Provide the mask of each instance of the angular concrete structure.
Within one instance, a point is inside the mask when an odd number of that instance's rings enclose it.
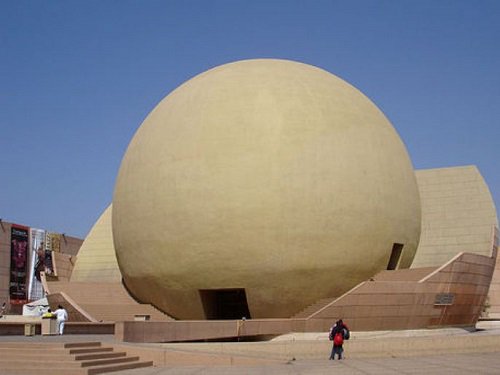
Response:
[[[491,244],[495,227],[499,226],[494,202],[485,181],[475,166],[461,166],[457,167],[417,170],[416,172],[422,207],[422,231],[417,253],[411,267],[415,268],[433,266],[440,266],[461,252],[467,252],[484,255],[489,255],[491,251]]]
[[[117,262],[112,233],[111,220],[112,204],[105,209],[91,230],[83,243],[78,255],[78,261],[75,266],[71,276],[71,281],[76,282],[121,282],[122,278]]]
[[[492,243],[498,248],[498,221],[496,208],[488,187],[476,166],[459,166],[461,167],[440,168],[416,171],[422,206],[422,230],[419,246],[411,268],[431,266],[439,266],[461,252],[466,252],[485,255],[491,254]],[[484,315],[492,318],[500,316],[500,264],[497,257],[497,262],[490,289],[488,298],[485,303]]]

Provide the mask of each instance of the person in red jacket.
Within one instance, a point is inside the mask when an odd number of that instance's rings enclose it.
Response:
[[[330,357],[330,361],[335,359],[335,354],[337,354],[339,360],[342,359],[343,349],[343,344],[344,340],[349,340],[350,334],[348,327],[343,323],[342,318],[336,322],[334,326],[331,327],[329,335],[329,340],[333,341],[333,345]]]

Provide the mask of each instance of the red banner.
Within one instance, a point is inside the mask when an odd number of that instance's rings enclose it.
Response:
[[[11,303],[24,303],[27,299],[27,287],[26,283],[27,279],[28,257],[29,239],[29,228],[13,225],[11,229],[11,254],[10,277],[10,281],[9,288]]]

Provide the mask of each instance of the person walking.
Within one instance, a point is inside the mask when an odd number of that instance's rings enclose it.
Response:
[[[348,340],[350,337],[350,333],[348,327],[343,323],[342,318],[335,323],[335,325],[331,327],[329,335],[329,339],[334,342],[329,360],[334,360],[336,353],[340,361],[342,359],[343,351],[343,344],[344,340]]]
[[[65,322],[68,318],[68,314],[66,310],[60,305],[58,305],[58,309],[54,311],[55,316],[56,314],[57,319],[57,323],[58,331],[59,335],[63,335],[64,330]]]

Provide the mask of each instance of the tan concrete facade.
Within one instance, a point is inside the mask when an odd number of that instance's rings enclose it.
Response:
[[[58,280],[69,281],[75,265],[76,261],[76,256],[72,256],[67,254],[57,253],[53,253],[53,260],[54,272],[57,276]]]
[[[113,233],[118,262],[127,286],[138,300],[152,303],[178,319],[204,319],[207,315],[207,305],[200,292],[244,288],[251,317],[288,317],[321,298],[339,295],[387,266],[395,244],[404,246],[396,267],[410,267],[417,246],[420,230],[420,203],[413,169],[404,145],[391,124],[372,102],[352,86],[326,71],[308,65],[282,60],[250,60],[220,66],[191,79],[166,97],[148,116],[130,143],[119,172],[113,199]]]
[[[160,321],[173,320],[171,317],[167,316],[150,305],[138,304],[129,294],[125,289],[122,283],[102,282],[104,283],[90,282],[68,282],[52,281],[46,283],[45,288],[48,293],[48,300],[51,307],[56,308],[60,304],[66,308],[69,314],[71,321],[92,322],[100,322],[104,321],[109,322],[130,320],[134,320],[136,315],[154,321]]]
[[[490,286],[489,295],[486,306],[485,317],[497,319],[500,319],[500,256],[497,255],[497,259],[495,269]],[[499,244],[499,232],[496,228],[493,239],[493,242],[498,250]]]
[[[10,274],[11,252],[11,244],[10,239],[11,227],[11,223],[1,221],[0,224],[0,305],[4,302],[9,301],[9,286]]]
[[[487,185],[477,168],[473,166],[459,166],[461,167],[441,168],[416,171],[422,206],[422,231],[419,246],[412,267],[438,266],[462,251],[480,254],[488,254],[493,244],[498,243],[498,220],[496,208]],[[490,288],[485,315],[491,317],[500,317],[500,263],[498,257]]]
[[[0,306],[4,301],[9,306],[10,299],[9,292],[9,287],[11,267],[11,230],[12,226],[23,227],[29,231],[31,228],[25,225],[1,221],[0,224]],[[60,270],[54,269],[55,272],[60,274],[63,279],[69,277],[73,266],[74,256],[76,256],[83,241],[81,239],[63,234],[60,234],[59,252],[53,252],[54,263],[56,258],[60,260]],[[20,313],[22,306],[10,306],[8,309],[13,313]],[[28,275],[30,274],[29,271],[30,264],[28,264]],[[28,248],[29,253],[32,251]],[[26,284],[30,281],[27,279]]]
[[[121,282],[122,277],[117,262],[112,233],[111,220],[112,205],[109,205],[94,225],[83,243],[78,255],[78,259],[70,279],[74,282]]]
[[[422,170],[416,170],[416,175],[421,199],[422,211],[422,231],[416,255],[411,267],[415,268],[431,266],[440,266],[461,252],[468,252],[485,255],[490,254],[494,228],[498,226],[498,221],[495,206],[487,185],[478,170],[475,166],[460,166],[462,167],[441,168]]]
[[[310,330],[326,329],[336,317],[343,317],[354,331],[429,328],[447,326],[466,326],[473,327],[481,314],[490,284],[496,259],[496,251],[490,252],[490,257],[467,253],[457,255],[454,259],[417,281],[410,281],[408,275],[398,275],[399,271],[384,271],[393,275],[377,277],[360,285],[344,296],[310,317]],[[323,326],[316,326],[322,322]]]

